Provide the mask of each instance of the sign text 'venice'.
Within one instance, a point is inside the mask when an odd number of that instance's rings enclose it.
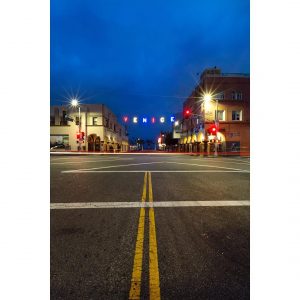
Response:
[[[128,116],[124,116],[122,119],[124,123],[130,123],[130,122],[134,123],[138,123],[140,122],[145,124],[150,123],[154,124],[154,123],[158,122],[160,123],[164,123],[166,122],[166,118],[165,117],[161,117],[156,119],[155,117],[147,118],[149,117],[144,117],[138,118],[140,117],[135,116],[130,119]],[[173,116],[170,117],[170,122],[175,122],[175,117]]]

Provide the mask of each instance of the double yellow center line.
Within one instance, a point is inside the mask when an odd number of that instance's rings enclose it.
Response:
[[[158,262],[157,245],[156,236],[155,221],[154,208],[150,206],[149,211],[149,292],[150,300],[160,299],[160,288],[159,275]],[[144,237],[145,217],[145,208],[141,206],[140,212],[135,252],[133,268],[131,283],[131,287],[129,295],[130,300],[136,299],[140,299],[141,290],[142,274],[143,252]],[[141,203],[145,202],[147,197],[147,175],[148,173],[149,193],[149,203],[153,202],[152,181],[150,172],[145,172],[142,198]]]

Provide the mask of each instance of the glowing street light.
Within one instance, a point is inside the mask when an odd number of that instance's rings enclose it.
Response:
[[[215,102],[216,104],[216,111],[214,120],[215,124],[215,132],[213,132],[215,135],[216,136],[215,141],[215,156],[217,156],[217,144],[218,146],[217,137],[217,132],[216,128],[218,128],[218,99],[214,100],[212,99],[212,95],[209,93],[205,93],[203,98],[204,100],[205,105],[209,104],[211,102]]]
[[[76,98],[72,98],[74,99],[71,99],[71,106],[74,107],[78,107],[79,122],[78,125],[79,129],[78,131],[81,135],[81,127],[80,112],[80,107],[79,102]],[[80,152],[81,148],[81,140],[79,140],[79,145],[78,149]]]
[[[79,101],[75,98],[71,100],[71,106],[73,107],[77,107],[79,105]]]
[[[212,98],[211,94],[207,93],[205,94],[204,95],[204,101],[207,103],[211,101],[212,99]]]

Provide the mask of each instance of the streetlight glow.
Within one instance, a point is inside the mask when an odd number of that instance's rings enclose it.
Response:
[[[212,97],[211,94],[205,94],[204,96],[204,100],[206,103],[211,101]]]
[[[77,107],[78,105],[78,100],[74,98],[74,99],[71,100],[71,104],[73,107]]]

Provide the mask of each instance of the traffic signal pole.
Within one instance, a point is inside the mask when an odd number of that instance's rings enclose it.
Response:
[[[218,125],[218,98],[216,101],[216,108],[215,121],[216,131],[215,146],[215,150],[214,155],[216,156],[218,155],[217,151],[218,143],[217,137]]]
[[[79,118],[79,131],[80,135],[79,144],[78,150],[81,151],[81,126],[80,111],[80,106],[78,106]]]

